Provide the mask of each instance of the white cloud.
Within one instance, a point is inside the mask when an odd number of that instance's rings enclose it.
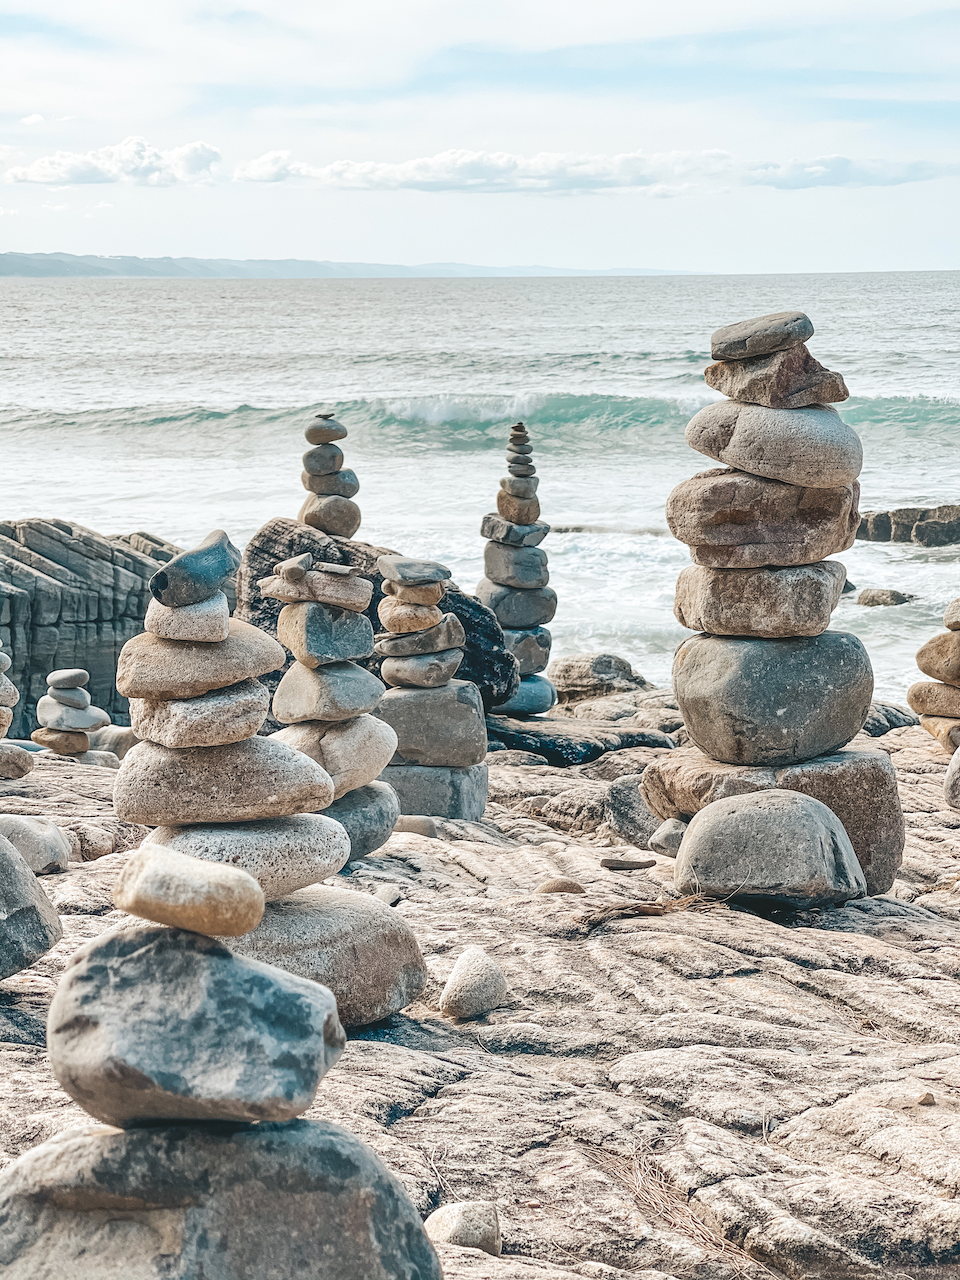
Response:
[[[130,136],[118,144],[82,153],[62,151],[37,159],[30,164],[9,169],[4,176],[8,182],[42,183],[52,185],[65,185],[122,182],[153,186],[165,186],[181,181],[196,181],[210,178],[211,165],[221,158],[217,149],[201,141],[192,142],[179,147],[163,150],[152,146],[142,137]]]
[[[17,216],[20,210],[0,206],[0,217],[5,216]]]
[[[19,123],[26,125],[32,125],[44,122],[44,116],[38,113],[34,113],[20,119]]]

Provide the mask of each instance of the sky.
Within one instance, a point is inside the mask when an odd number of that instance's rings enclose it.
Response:
[[[251,4],[163,0],[131,5],[128,0],[0,0],[0,250],[410,263],[542,264],[583,268],[642,267],[703,273],[960,269],[960,10],[920,0],[808,0],[803,6],[770,4],[768,0],[657,0],[361,0]]]

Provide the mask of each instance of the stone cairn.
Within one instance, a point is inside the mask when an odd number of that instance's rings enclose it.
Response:
[[[0,779],[17,779],[26,775],[34,766],[33,753],[14,743],[3,741],[13,721],[13,709],[19,701],[21,694],[6,674],[10,669],[12,664],[11,656],[0,649]]]
[[[396,789],[402,813],[474,820],[483,816],[487,792],[487,739],[483,703],[475,683],[453,679],[463,659],[464,629],[458,617],[439,608],[451,570],[435,562],[387,555],[379,557],[376,568],[383,577],[383,596],[377,612],[385,631],[376,637],[376,652],[382,657],[381,676],[390,686],[377,713],[396,732],[396,753],[381,777]]]
[[[107,712],[91,704],[91,698],[86,686],[90,677],[88,671],[78,668],[52,671],[47,677],[47,692],[37,702],[37,718],[41,727],[31,733],[31,739],[45,750],[57,755],[80,758],[83,763],[108,764],[115,768],[119,766],[119,759],[110,752],[91,752],[91,733],[110,725],[110,717]]]
[[[70,957],[50,1008],[47,1041],[52,1070],[63,1089],[101,1125],[74,1128],[27,1152],[0,1175],[0,1217],[5,1223],[4,1276],[24,1280],[46,1273],[95,1280],[106,1274],[169,1277],[205,1276],[234,1280],[253,1275],[315,1275],[321,1257],[323,1273],[346,1278],[408,1274],[439,1280],[441,1270],[414,1207],[401,1184],[357,1137],[333,1125],[297,1119],[313,1104],[321,1079],[338,1061],[346,1042],[333,994],[325,986],[232,952],[221,939],[236,939],[256,928],[265,910],[264,894],[256,879],[236,865],[217,865],[151,843],[126,860],[114,892],[114,904],[141,921],[88,942]],[[223,630],[223,605],[197,601],[168,609],[169,614],[194,609],[183,629],[209,634]],[[153,622],[177,632],[177,619],[154,612]],[[221,645],[230,641],[166,639],[166,643]]]
[[[538,546],[549,532],[550,525],[539,521],[538,483],[529,436],[522,421],[511,427],[507,455],[508,475],[501,479],[497,500],[498,512],[484,515],[480,533],[488,540],[484,556],[484,575],[477,587],[477,597],[495,614],[503,630],[506,645],[518,661],[521,680],[517,694],[496,708],[497,714],[513,716],[533,715],[549,711],[558,699],[553,683],[540,674],[549,663],[552,636],[545,626],[556,613],[557,596],[548,584],[547,554]]]
[[[359,483],[354,470],[343,468],[344,455],[336,442],[347,437],[347,430],[333,418],[333,413],[316,414],[315,424],[306,429],[305,438],[312,447],[303,456],[302,482],[309,495],[299,511],[298,521],[328,534],[346,538],[353,538],[361,522],[360,508],[351,500],[359,490]]]
[[[915,682],[907,692],[908,705],[919,715],[921,725],[938,741],[947,753],[954,756],[945,779],[945,799],[951,807],[960,808],[960,781],[956,775],[960,764],[955,755],[960,742],[960,599],[956,599],[946,609],[943,620],[946,631],[933,637],[922,646],[916,656],[917,667],[932,680]]]
[[[727,326],[712,335],[713,364],[705,373],[707,383],[731,397],[701,410],[686,427],[687,444],[726,465],[682,481],[667,498],[666,517],[673,535],[689,545],[694,564],[679,575],[674,613],[683,626],[702,633],[680,644],[672,667],[677,701],[693,747],[669,753],[643,773],[642,793],[649,808],[663,820],[685,820],[721,797],[767,790],[798,792],[823,803],[841,820],[862,869],[803,886],[758,885],[756,869],[744,873],[727,846],[726,880],[713,869],[688,877],[683,890],[709,882],[717,892],[748,892],[792,902],[830,901],[888,891],[903,850],[903,825],[894,772],[885,752],[841,750],[861,729],[869,712],[873,687],[872,666],[858,637],[827,629],[845,581],[844,566],[824,558],[850,548],[857,532],[861,443],[829,403],[848,396],[841,376],[818,365],[805,346],[814,326],[803,312],[785,312]],[[775,822],[775,801],[758,801],[766,822]],[[804,830],[817,829],[828,844],[833,839],[822,821],[812,821]],[[777,810],[785,823],[792,799]]]
[[[344,825],[351,840],[351,859],[363,857],[388,840],[401,810],[392,787],[376,780],[396,750],[397,738],[392,728],[375,714],[386,687],[357,662],[372,655],[374,646],[373,626],[364,613],[372,598],[373,582],[356,575],[350,567],[324,563],[315,570],[310,553],[276,564],[273,576],[259,580],[260,595],[286,601],[277,621],[278,639],[297,659],[281,679],[273,698],[273,716],[287,726],[269,739],[289,745],[319,763],[332,779],[335,800],[326,812]]]

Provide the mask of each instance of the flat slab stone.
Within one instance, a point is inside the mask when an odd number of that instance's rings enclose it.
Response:
[[[150,742],[142,742],[128,752],[119,767],[114,790],[114,803],[117,815],[124,820],[155,826],[224,823],[292,815],[327,808],[333,797],[333,782],[319,764],[284,744],[260,736],[224,746],[172,750]]]
[[[960,718],[960,689],[955,685],[934,681],[928,682],[917,682],[910,686],[907,693],[907,701],[912,710],[922,717],[935,717]]]
[[[30,966],[60,940],[62,932],[59,916],[39,884],[34,872],[7,837],[0,835],[0,979],[8,977]]]
[[[83,709],[65,705],[49,695],[43,695],[37,700],[37,719],[44,728],[74,732],[87,732],[105,726],[111,722],[107,712],[97,707],[88,706]]]
[[[498,513],[489,513],[483,517],[480,532],[482,537],[500,543],[522,547],[539,545],[550,531],[550,525],[543,522],[528,524],[517,524],[505,519]]]
[[[256,927],[262,917],[265,901],[260,884],[245,871],[235,866],[204,861],[154,842],[141,845],[124,864],[114,888],[113,899],[118,909],[145,920],[203,934],[238,936]]]
[[[48,1048],[52,1070],[65,1091],[96,1119],[122,1128],[180,1120],[290,1120],[310,1107],[322,1076],[338,1061],[346,1041],[332,994],[318,985],[234,953],[215,939],[179,929],[138,927],[107,934],[84,945],[70,957],[51,1006],[48,1021]]]
[[[92,702],[91,696],[87,690],[83,688],[64,689],[48,686],[47,693],[54,701],[66,706],[83,710],[91,706]],[[10,682],[0,678],[0,705],[14,706],[19,699],[19,695]],[[5,684],[13,690],[16,696],[12,701],[4,702]]]
[[[960,687],[960,631],[951,630],[934,636],[919,649],[916,655],[916,663],[920,670],[934,679],[956,687]]]
[[[385,685],[367,670],[351,662],[333,662],[312,670],[298,662],[289,668],[278,685],[273,697],[272,706],[274,718],[284,724],[292,724],[308,720],[342,721],[373,711],[384,694]]]
[[[399,634],[381,632],[376,635],[375,652],[384,657],[399,657],[440,652],[462,646],[467,638],[461,620],[454,613],[445,613],[440,623],[428,629]]]
[[[708,367],[703,374],[707,385],[736,401],[783,409],[797,409],[808,406],[841,402],[849,398],[849,393],[841,375],[827,369],[814,358],[804,344],[782,351],[741,360],[719,362]]]
[[[429,654],[385,658],[381,664],[380,671],[381,678],[390,686],[434,688],[445,684],[455,675],[463,660],[463,649],[456,648]]]
[[[384,781],[376,780],[346,793],[328,807],[327,815],[343,826],[349,841],[349,860],[360,859],[384,845],[391,835],[400,812],[400,806],[396,790]]]
[[[721,569],[693,566],[684,569],[678,577],[674,613],[681,626],[714,635],[776,638],[819,635],[829,627],[832,612],[840,600],[846,577],[845,567],[837,561],[822,561],[814,564],[781,568]]]
[[[534,674],[522,678],[516,694],[505,702],[498,704],[496,709],[498,714],[514,716],[538,715],[548,711],[557,703],[557,692],[550,680],[543,676]]]
[[[369,713],[342,722],[308,721],[291,725],[270,736],[271,740],[283,742],[317,761],[331,777],[334,787],[334,800],[375,780],[394,755],[397,747],[397,735],[389,724]]]
[[[437,689],[398,688],[386,690],[376,714],[396,731],[398,742],[394,763],[465,767],[482,763],[487,753],[487,739],[482,700],[475,684],[466,681],[452,680]]]
[[[530,629],[550,622],[554,617],[558,603],[555,591],[550,586],[525,590],[504,586],[484,577],[477,585],[476,594],[482,603],[493,611],[503,629],[520,630]]]
[[[219,590],[209,599],[193,605],[171,608],[154,598],[149,603],[144,621],[144,630],[166,639],[214,643],[223,642],[229,635],[230,610],[226,595]]]
[[[197,697],[183,700],[153,701],[141,699],[129,699],[131,727],[139,739],[152,741],[169,748],[217,746],[244,740],[257,734],[269,712],[270,698],[268,688],[256,680],[247,680],[223,689],[215,689]]]
[[[255,627],[235,619],[230,619],[228,639],[218,644],[169,640],[147,633],[135,636],[124,645],[119,656],[116,681],[119,692],[127,698],[140,698],[156,701],[195,698],[213,689],[223,688],[281,669],[288,659],[283,647],[272,637]]]
[[[167,562],[149,579],[149,589],[156,600],[169,607],[179,607],[197,604],[209,599],[218,592],[223,581],[234,574],[241,561],[241,554],[223,530],[214,530],[197,547],[181,553]]]
[[[427,815],[472,821],[480,821],[486,808],[488,789],[488,767],[483,763],[464,768],[432,767],[416,765],[393,765],[383,769],[381,781],[390,785],[396,792],[402,814]]]
[[[333,607],[318,602],[287,604],[280,612],[277,622],[277,637],[305,667],[315,668],[322,664],[345,661],[368,657],[373,653],[373,629],[368,617],[357,611]]]
[[[46,678],[48,686],[60,689],[77,688],[85,686],[89,681],[90,676],[88,671],[80,668],[66,668],[56,670],[48,674]]]
[[[383,578],[410,585],[418,585],[451,579],[451,571],[443,565],[435,562],[396,555],[383,555],[377,559],[377,570]]]
[[[543,626],[518,630],[504,629],[504,645],[517,660],[521,677],[544,671],[549,663],[552,643],[551,633]]]
[[[673,674],[676,699],[691,741],[714,759],[734,764],[788,765],[831,752],[849,742],[861,729],[869,713],[873,690],[873,671],[861,640],[849,633],[828,631],[817,637],[775,640],[694,636],[680,644],[674,657]]]
[[[808,316],[800,311],[784,311],[733,323],[717,329],[711,336],[711,353],[714,360],[738,360],[786,349],[807,341],[814,334],[814,327]]]
[[[290,581],[277,574],[260,579],[258,585],[261,596],[279,599],[289,603],[314,601],[331,606],[362,613],[368,606],[372,597],[373,584],[370,580],[356,575],[330,572],[319,569],[313,569],[306,572],[303,577],[295,581]]]

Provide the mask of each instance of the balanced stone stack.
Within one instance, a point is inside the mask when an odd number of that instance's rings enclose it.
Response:
[[[397,752],[381,777],[396,789],[402,813],[475,820],[483,816],[487,793],[487,740],[483,704],[476,684],[454,678],[462,660],[465,631],[458,617],[439,608],[451,570],[435,562],[385,555],[376,564],[383,579],[384,596],[377,609],[385,631],[376,637],[376,652],[382,657],[381,674],[390,687],[377,713],[397,733]]]
[[[910,707],[919,715],[921,725],[952,755],[960,744],[960,598],[949,605],[942,619],[947,631],[936,635],[923,645],[916,655],[917,667],[932,680],[916,682],[908,689],[907,698]]]
[[[114,905],[151,923],[107,933],[73,952],[50,1007],[47,1036],[51,1067],[63,1089],[101,1125],[74,1128],[27,1152],[0,1174],[0,1253],[8,1280],[32,1280],[41,1274],[93,1280],[109,1275],[172,1280],[239,1280],[252,1276],[333,1275],[349,1280],[384,1280],[401,1275],[440,1280],[439,1263],[403,1186],[357,1138],[334,1125],[297,1119],[313,1104],[321,1079],[340,1058],[346,1039],[332,992],[320,984],[234,953],[218,939],[248,935],[264,914],[264,894],[254,878],[235,866],[216,866],[153,844],[135,853],[122,868]]]
[[[550,680],[540,674],[548,666],[552,637],[544,624],[551,622],[557,607],[556,593],[550,588],[546,554],[539,546],[550,530],[549,524],[539,521],[540,507],[537,495],[538,482],[529,437],[522,421],[511,428],[507,455],[508,475],[501,479],[497,500],[498,512],[485,515],[480,533],[488,539],[484,557],[484,577],[477,586],[477,597],[494,612],[503,630],[506,645],[518,661],[521,680],[517,693],[508,701],[497,706],[497,713],[512,716],[536,715],[550,710],[558,698]]]
[[[6,674],[10,670],[12,663],[11,657],[0,648],[0,779],[17,779],[24,776],[35,767],[31,752],[13,743],[4,741],[13,720],[13,709],[19,701],[20,697],[19,691]]]
[[[848,395],[841,377],[817,364],[804,345],[814,328],[803,312],[785,312],[727,326],[711,337],[715,363],[706,372],[707,383],[733,397],[702,409],[689,423],[685,439],[695,449],[727,465],[681,482],[669,496],[665,513],[673,535],[689,545],[694,564],[678,578],[675,613],[682,625],[702,633],[680,644],[673,663],[676,699],[693,746],[669,754],[645,770],[642,790],[647,805],[662,819],[686,819],[716,799],[768,789],[799,791],[821,801],[839,817],[855,849],[870,895],[889,890],[902,855],[904,831],[893,768],[885,752],[841,750],[862,728],[870,708],[874,680],[866,650],[853,634],[827,630],[846,578],[842,564],[824,558],[851,547],[857,531],[861,441],[829,404]]]
[[[378,678],[357,663],[373,654],[374,628],[364,613],[372,598],[373,582],[356,575],[350,567],[324,563],[315,570],[309,552],[276,565],[272,576],[259,580],[261,595],[286,602],[277,620],[277,637],[297,659],[281,679],[273,698],[273,716],[287,727],[270,736],[269,741],[286,744],[320,764],[333,781],[333,803],[326,812],[344,825],[350,838],[350,858],[361,858],[380,847],[389,838],[400,812],[396,794],[388,784],[376,780],[396,750],[397,738],[392,728],[374,715],[386,688]]]
[[[41,727],[31,733],[31,739],[41,747],[55,754],[82,758],[84,763],[106,765],[117,768],[120,760],[112,753],[103,751],[92,752],[90,734],[109,725],[110,717],[106,711],[92,705],[91,697],[86,688],[90,678],[89,672],[79,668],[52,671],[47,677],[47,692],[37,702],[37,718]]]
[[[333,418],[333,413],[317,414],[314,423],[305,432],[306,441],[312,446],[303,456],[302,484],[309,494],[298,514],[298,521],[331,535],[352,539],[361,523],[360,508],[351,500],[359,490],[359,482],[353,470],[343,468],[344,455],[336,442],[347,437],[347,430]]]

